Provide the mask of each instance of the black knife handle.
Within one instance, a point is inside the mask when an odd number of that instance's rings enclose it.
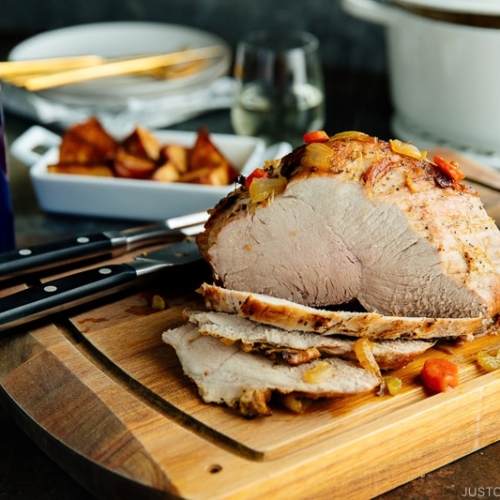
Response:
[[[61,278],[0,298],[0,331],[27,323],[90,301],[95,299],[126,288],[137,279],[137,274],[134,268],[127,264],[116,264],[107,266],[102,266]]]
[[[99,255],[104,255],[111,252],[112,246],[112,242],[110,238],[101,232],[96,234],[87,235],[55,241],[17,249],[0,253],[0,281],[4,279],[15,277],[27,271],[32,272],[37,272],[50,267],[59,266],[72,262]]]

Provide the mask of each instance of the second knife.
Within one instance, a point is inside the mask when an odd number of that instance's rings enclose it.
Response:
[[[109,231],[70,238],[17,249],[0,253],[0,282],[18,277],[29,273],[33,274],[99,257],[114,257],[124,254],[137,248],[166,240],[170,238],[179,239],[187,235],[193,235],[201,231],[208,216],[207,211],[203,211],[169,219],[162,222],[141,227],[118,231]]]

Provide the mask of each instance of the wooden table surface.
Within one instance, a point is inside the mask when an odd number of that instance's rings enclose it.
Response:
[[[31,498],[46,499],[85,499],[93,497],[43,453],[20,429],[7,413],[0,411],[0,498],[17,499]],[[328,119],[325,129],[331,134],[343,130],[361,130],[383,138],[392,138],[389,122],[392,111],[389,98],[386,78],[382,75],[353,75],[331,71],[327,73]],[[500,443],[495,443],[435,471],[427,474],[380,496],[383,500],[436,498],[445,499],[475,497],[480,492],[493,497],[495,490],[500,496]],[[16,235],[18,246],[38,242],[47,241],[67,236],[114,228],[118,229],[134,225],[131,221],[97,220],[45,214],[39,209],[29,179],[27,167],[10,156],[11,178],[15,215]],[[195,130],[201,121],[206,123],[213,132],[228,133],[230,129],[227,112],[217,112],[178,126],[181,130]],[[500,192],[476,185],[491,216],[500,224]],[[32,122],[6,113],[7,140],[11,142],[30,126]]]

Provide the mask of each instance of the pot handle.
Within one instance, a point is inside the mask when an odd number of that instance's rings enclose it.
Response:
[[[395,19],[396,8],[373,0],[341,0],[341,4],[344,10],[350,14],[361,19],[374,23],[389,26]]]

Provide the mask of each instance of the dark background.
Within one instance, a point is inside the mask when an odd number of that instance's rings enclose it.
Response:
[[[19,36],[26,37],[40,32],[79,24],[112,21],[149,21],[180,24],[199,28],[218,34],[234,46],[243,33],[256,29],[285,27],[307,30],[318,36],[321,42],[323,60],[326,66],[341,69],[359,69],[383,73],[386,64],[383,28],[354,18],[342,10],[339,0],[50,0],[0,0],[0,36]]]

